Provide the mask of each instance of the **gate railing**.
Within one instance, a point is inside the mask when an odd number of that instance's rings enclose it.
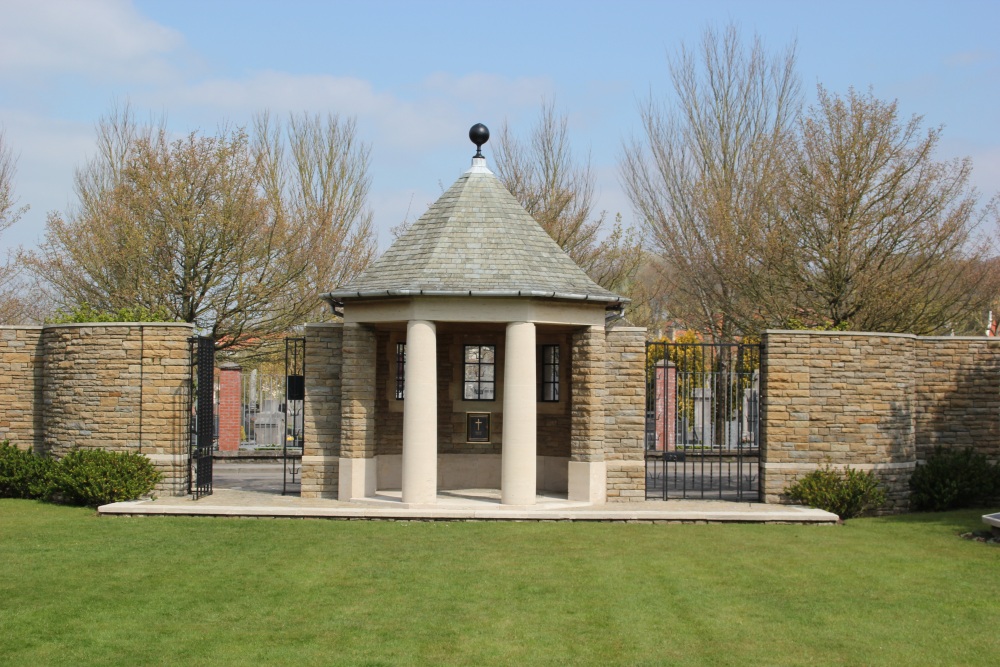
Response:
[[[646,345],[646,498],[713,498],[725,500],[756,500],[759,495],[758,470],[759,448],[759,388],[760,346],[756,344],[675,343],[651,342]]]
[[[286,338],[285,356],[284,421],[286,429],[283,447],[283,495],[292,492],[291,486],[301,483],[301,464],[304,446],[305,338]]]
[[[212,494],[213,452],[215,448],[216,428],[214,414],[215,391],[214,370],[214,340],[208,337],[198,336],[189,339],[189,351],[191,363],[190,416],[190,466],[188,478],[189,484],[188,492],[196,499]]]

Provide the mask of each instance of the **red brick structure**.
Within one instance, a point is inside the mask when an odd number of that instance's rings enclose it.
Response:
[[[221,365],[217,371],[219,380],[219,394],[217,411],[218,425],[218,447],[220,451],[229,452],[238,451],[241,440],[241,367],[237,364],[228,362]]]

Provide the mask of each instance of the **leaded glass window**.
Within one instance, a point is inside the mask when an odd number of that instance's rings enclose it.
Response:
[[[405,395],[405,354],[406,344],[399,341],[396,345],[396,367],[395,390],[395,400],[403,400]]]
[[[560,398],[559,371],[559,345],[540,345],[538,352],[538,400],[542,402],[558,402]]]
[[[495,399],[495,345],[465,345],[464,350],[464,375],[463,398],[469,400],[491,401]]]

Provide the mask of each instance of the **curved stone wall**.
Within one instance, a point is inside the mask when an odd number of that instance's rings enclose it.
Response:
[[[43,383],[42,344],[42,327],[22,327],[0,326],[0,441],[7,440],[12,444],[23,449],[33,449],[39,452],[43,451],[41,395]]]
[[[46,325],[42,334],[42,356],[44,360],[42,401],[44,449],[58,458],[74,447],[96,447],[117,451],[135,451],[148,456],[165,476],[160,492],[173,494],[186,492],[188,425],[188,401],[190,364],[187,340],[192,335],[192,326],[184,324],[103,324]]]

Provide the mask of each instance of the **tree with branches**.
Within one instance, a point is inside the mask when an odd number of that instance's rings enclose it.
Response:
[[[505,122],[501,127],[495,147],[497,177],[527,211],[593,280],[607,289],[629,296],[642,256],[641,235],[623,226],[619,214],[609,228],[606,212],[594,213],[594,176],[589,159],[581,162],[574,157],[569,141],[567,117],[556,114],[554,103],[543,104],[538,120],[527,141],[517,138]]]
[[[845,328],[926,334],[965,329],[971,311],[983,311],[996,285],[996,271],[976,233],[979,224],[994,213],[993,203],[980,208],[978,194],[969,185],[970,161],[935,161],[934,154],[941,129],[920,133],[920,117],[900,120],[897,105],[851,91],[842,98],[820,87],[817,104],[802,112],[793,45],[778,55],[768,55],[758,36],[745,45],[734,25],[721,32],[708,29],[696,54],[684,48],[669,67],[679,106],[671,110],[649,102],[642,110],[644,138],[625,147],[621,177],[634,208],[649,227],[661,258],[660,273],[672,317],[718,340],[753,335],[769,327]]]
[[[368,147],[357,141],[354,124],[335,117],[292,116],[287,126],[261,114],[252,134],[242,127],[222,127],[214,136],[194,132],[172,139],[161,124],[140,125],[127,105],[104,117],[98,126],[98,154],[75,176],[79,205],[66,216],[54,212],[48,219],[45,241],[31,259],[33,270],[50,284],[59,306],[69,310],[82,304],[108,313],[136,307],[165,312],[178,321],[190,322],[215,339],[218,350],[254,348],[321,312],[320,291],[365,267],[376,251],[368,206]]]
[[[27,301],[22,297],[20,281],[20,263],[17,253],[10,251],[0,267],[0,324],[19,324],[31,318],[32,310]],[[13,183],[16,170],[16,161],[11,148],[7,143],[5,132],[0,128],[0,234],[15,224],[28,209],[27,205],[19,206],[14,190]]]
[[[698,52],[682,47],[678,56],[670,61],[669,71],[678,102],[677,109],[669,109],[650,100],[641,110],[644,138],[626,146],[620,168],[621,180],[636,212],[649,227],[655,247],[663,259],[661,275],[670,298],[670,315],[713,337],[723,339],[755,329],[771,310],[784,308],[784,290],[773,282],[775,264],[787,249],[787,241],[778,230],[780,191],[788,171],[787,157],[793,142],[793,126],[800,103],[794,45],[775,57],[768,54],[759,36],[745,46],[736,27],[731,25],[724,31],[706,30]]]
[[[899,118],[898,105],[852,89],[842,97],[819,87],[817,103],[802,116],[784,208],[789,237],[796,239],[796,252],[788,257],[787,270],[799,317],[810,322],[866,330],[930,334],[961,330],[969,312],[985,312],[997,283],[992,265],[987,262],[988,247],[974,236],[981,223],[995,211],[992,203],[980,208],[978,192],[969,186],[971,160],[936,161],[933,156],[941,134],[940,127],[921,132],[921,117]]]

